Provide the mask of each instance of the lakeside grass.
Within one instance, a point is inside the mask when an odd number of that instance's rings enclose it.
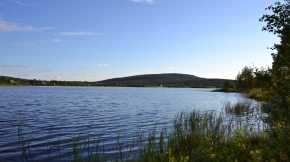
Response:
[[[233,93],[240,92],[236,89],[232,88],[218,88],[214,90],[211,91],[214,92],[222,92]]]
[[[229,114],[237,116],[246,116],[252,113],[254,113],[255,109],[252,105],[251,103],[247,102],[242,102],[244,103],[239,102],[235,104],[233,104],[227,103],[225,106],[225,111],[228,115]]]
[[[174,130],[170,135],[164,152],[160,152],[158,148],[151,149],[148,153],[148,151],[143,154],[144,161],[196,161],[260,161],[263,157],[263,153],[262,148],[266,148],[265,142],[269,139],[267,135],[263,130],[258,130],[253,127],[249,129],[247,125],[243,125],[236,121],[227,121],[223,113],[218,115],[213,112],[202,112],[194,111],[190,113],[182,113],[175,118],[174,123]],[[154,146],[159,146],[158,143]]]
[[[254,89],[250,89],[247,93],[247,97],[253,99],[260,101],[267,101],[271,95],[270,96],[269,91],[261,88],[252,88]]]
[[[245,93],[247,97],[247,98],[254,99],[258,101],[266,101],[270,98],[268,97],[271,96],[269,90],[261,88],[254,88],[246,90],[231,88],[218,88],[211,91],[212,92],[217,92],[234,93]]]
[[[132,142],[128,143],[124,142],[124,137],[120,134],[116,140],[115,153],[107,154],[108,149],[103,139],[99,137],[93,138],[76,138],[71,146],[71,152],[68,156],[69,161],[81,162],[84,161],[115,161],[166,162],[209,161],[289,161],[289,146],[284,146],[289,138],[289,131],[286,123],[280,123],[278,127],[272,128],[246,124],[232,117],[232,115],[243,116],[247,116],[255,110],[247,103],[238,103],[233,105],[225,105],[225,109],[226,113],[222,113],[218,114],[214,111],[201,112],[195,110],[189,113],[181,113],[177,115],[173,121],[173,128],[170,132],[162,128],[161,131],[153,131],[145,133],[137,133]],[[20,147],[22,153],[21,157],[23,161],[28,161],[33,153],[33,136],[23,136],[23,129],[21,125],[18,128],[18,136]],[[60,154],[63,148],[60,143],[56,142],[56,144],[47,148],[56,148]]]

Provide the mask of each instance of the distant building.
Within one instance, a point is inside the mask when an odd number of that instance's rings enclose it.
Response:
[[[41,82],[40,85],[45,86],[46,86],[46,83],[45,82]]]
[[[16,84],[18,83],[14,80],[10,80],[10,84]]]

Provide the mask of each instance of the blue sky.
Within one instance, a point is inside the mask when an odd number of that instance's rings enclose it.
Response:
[[[244,66],[253,65],[258,67],[272,65],[271,51],[266,47],[270,47],[279,40],[270,33],[260,31],[264,24],[257,20],[267,11],[263,10],[276,1],[270,0],[241,0],[237,1],[229,0],[208,0],[202,1],[188,0],[68,0],[0,0],[0,75],[27,78],[67,80],[95,81],[110,78],[141,74],[158,73],[180,73],[191,74],[201,77],[234,79],[236,75]]]

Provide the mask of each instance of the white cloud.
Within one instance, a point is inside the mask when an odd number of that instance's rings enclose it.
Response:
[[[94,32],[88,32],[78,31],[76,32],[63,32],[59,33],[59,35],[66,36],[97,36],[102,34]]]
[[[63,42],[65,40],[58,38],[54,38],[50,41],[57,43]]]
[[[36,6],[36,4],[24,2],[25,1],[16,0],[12,0],[11,2],[20,6]]]
[[[151,4],[152,4],[156,1],[152,0],[129,0],[129,1],[137,3]]]
[[[6,21],[0,19],[0,32],[36,32],[41,30],[42,29],[38,29],[38,28],[26,25],[18,24],[14,23],[10,23]]]
[[[99,68],[106,68],[110,65],[104,64],[97,64],[96,67]]]

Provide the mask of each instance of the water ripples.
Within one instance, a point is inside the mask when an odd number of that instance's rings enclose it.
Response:
[[[173,118],[180,112],[189,112],[195,109],[200,109],[205,110],[209,109],[222,110],[224,103],[228,102],[235,103],[244,99],[240,94],[209,93],[210,89],[146,88],[111,88],[51,87],[0,87],[0,161],[22,161],[22,153],[23,147],[29,145],[31,153],[29,159],[32,161],[70,161],[73,150],[73,145],[77,142],[81,145],[86,145],[86,140],[94,140],[98,139],[102,140],[101,145],[105,145],[104,152],[108,157],[112,157],[116,156],[118,140],[122,137],[122,141],[125,146],[123,151],[128,153],[128,148],[136,140],[136,136],[141,132],[146,133],[150,130],[166,128],[171,127]],[[138,147],[133,147],[132,152],[138,152]],[[19,139],[20,132],[23,139]]]

